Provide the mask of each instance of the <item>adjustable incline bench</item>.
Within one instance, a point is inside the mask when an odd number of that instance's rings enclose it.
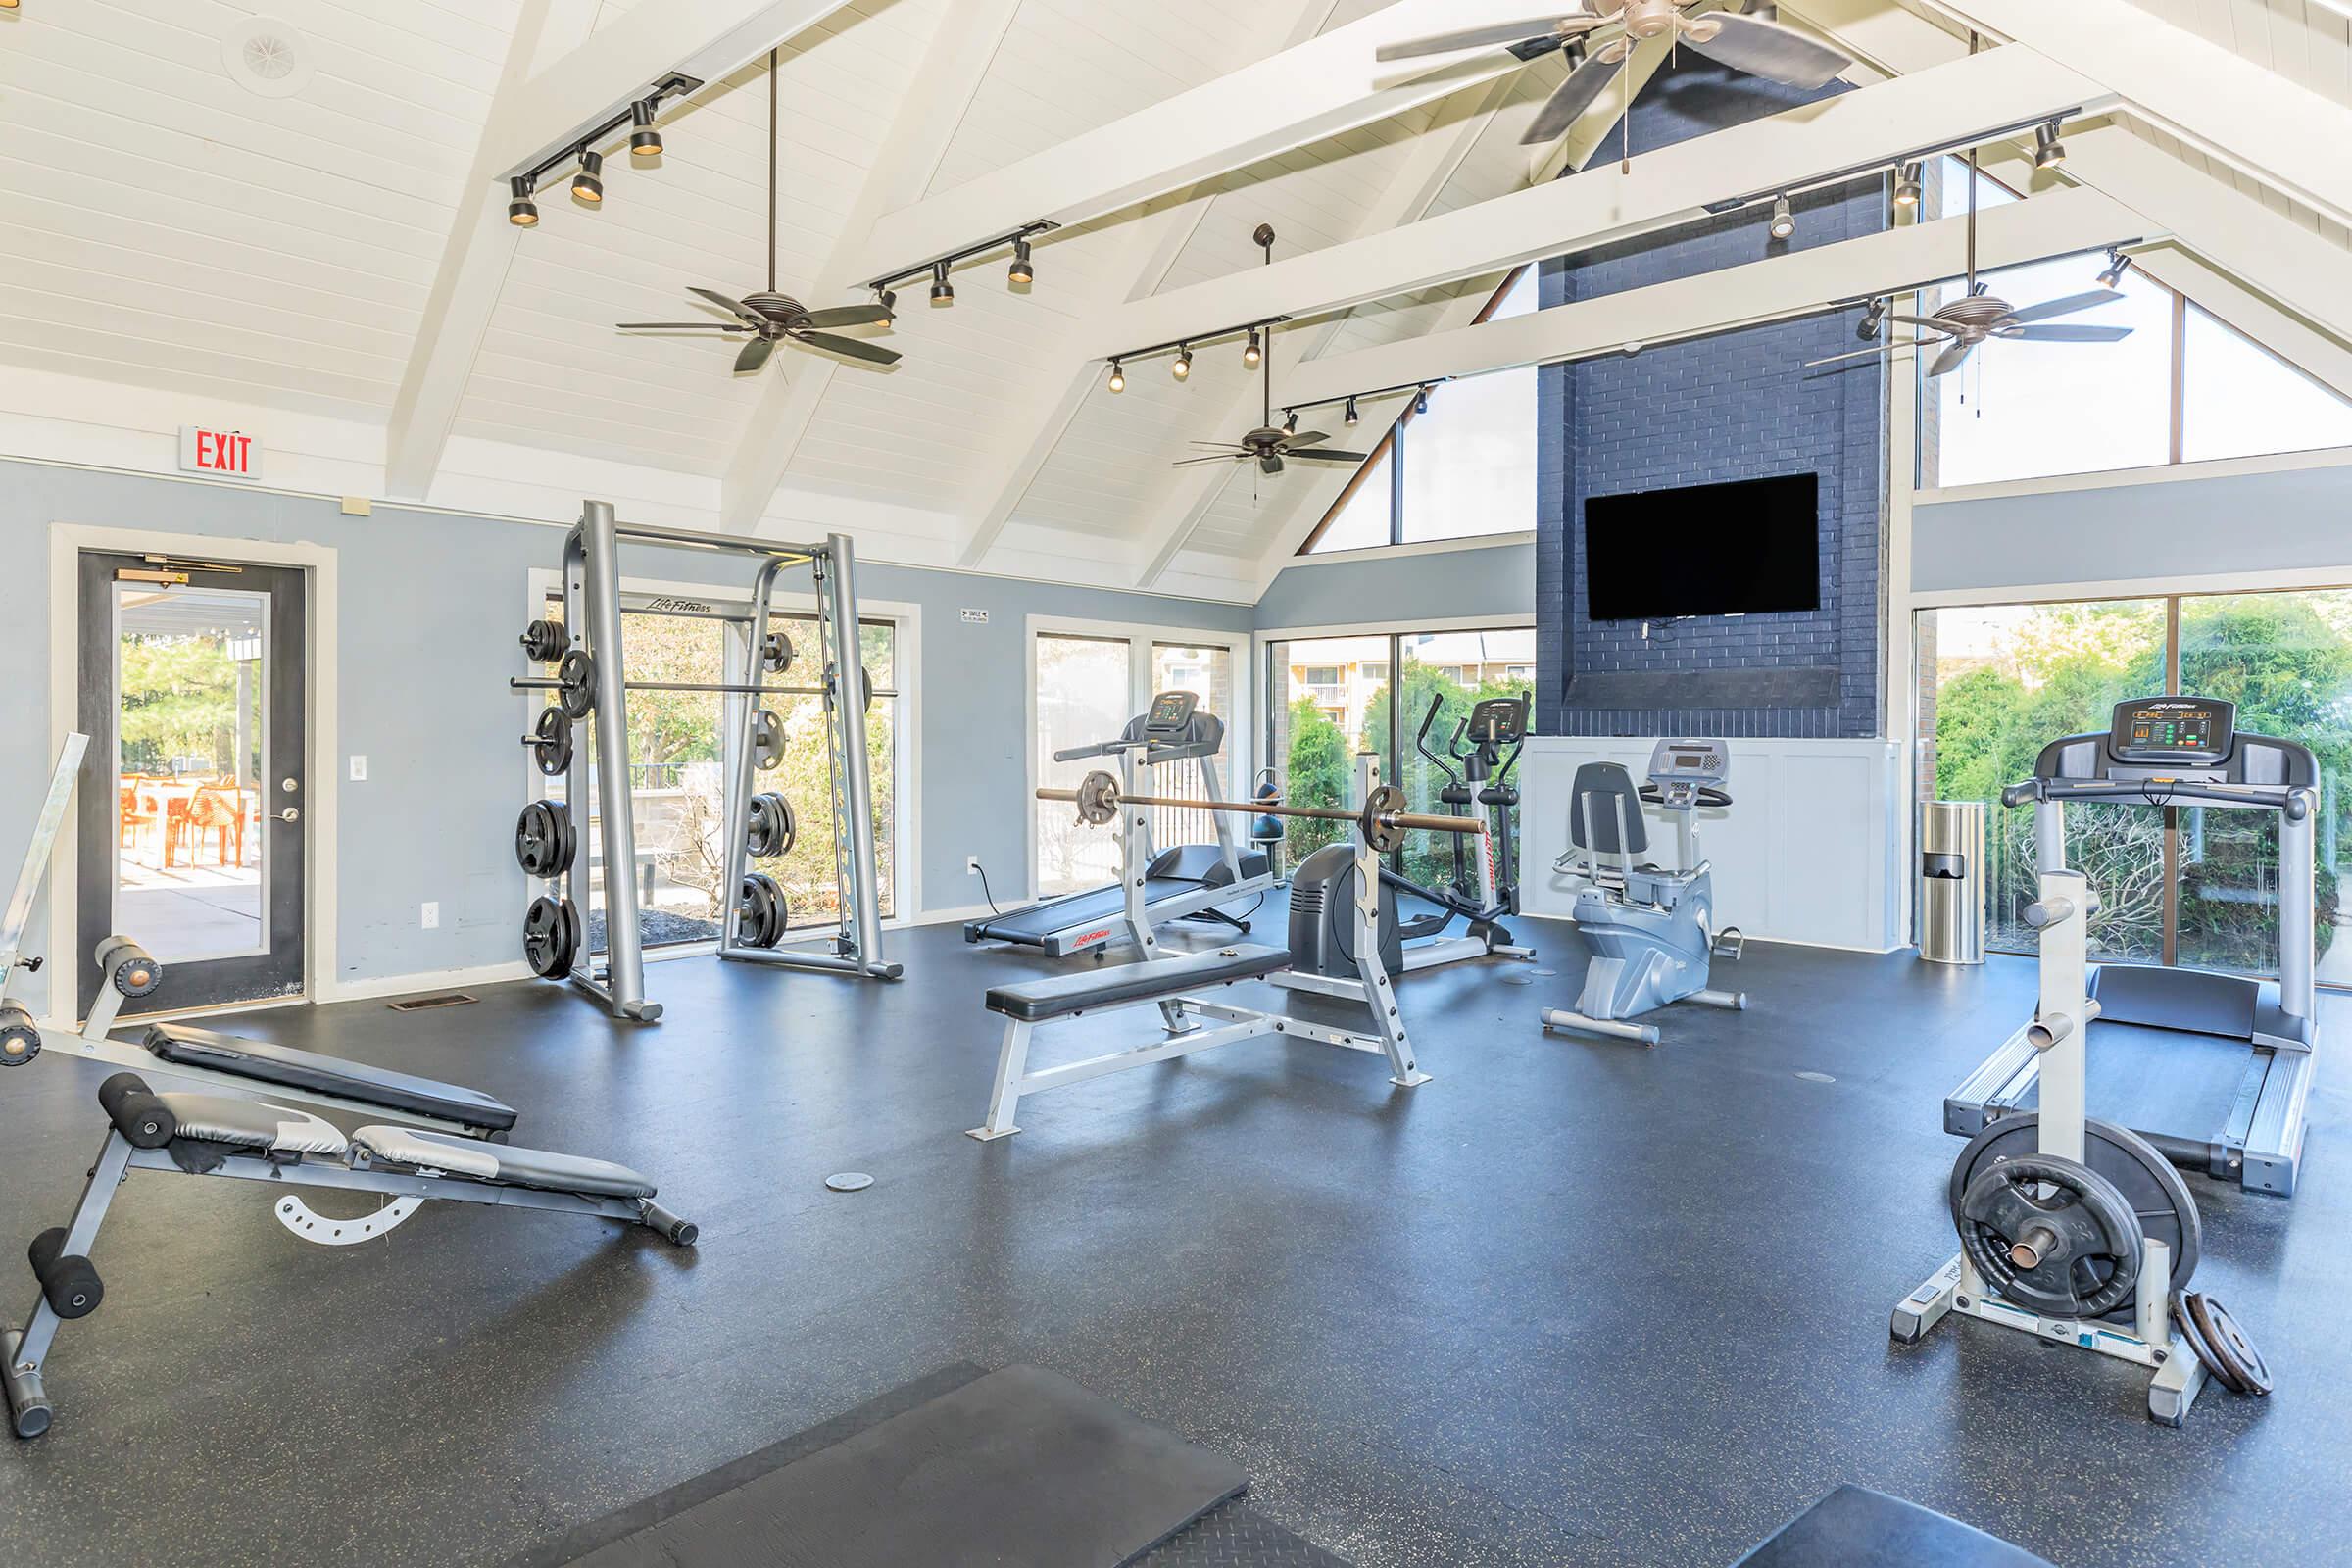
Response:
[[[694,1246],[698,1228],[654,1201],[658,1188],[644,1175],[614,1162],[511,1146],[504,1141],[518,1118],[516,1110],[481,1091],[180,1024],[154,1023],[137,1045],[111,1035],[123,1001],[154,993],[164,968],[134,941],[110,936],[96,954],[107,982],[79,1033],[37,1029],[25,1007],[7,999],[7,983],[21,967],[22,936],[87,742],[78,734],[69,739],[14,896],[0,921],[0,1066],[24,1064],[45,1052],[131,1068],[109,1076],[97,1093],[110,1126],[72,1220],[37,1235],[27,1251],[41,1293],[23,1330],[0,1326],[0,1380],[17,1437],[37,1437],[52,1424],[42,1368],[61,1322],[89,1315],[103,1300],[104,1285],[89,1255],[117,1189],[133,1169],[375,1194],[387,1203],[353,1219],[319,1215],[292,1192],[277,1198],[273,1215],[297,1238],[319,1245],[346,1246],[385,1235],[431,1199],[572,1213],[648,1227],[677,1246]],[[317,1114],[278,1101],[293,1101],[406,1124],[373,1121],[346,1134]],[[146,1074],[197,1086],[188,1090],[151,1090]]]

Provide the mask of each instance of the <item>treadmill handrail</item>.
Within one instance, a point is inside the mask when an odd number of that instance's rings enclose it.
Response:
[[[2012,808],[2033,802],[2114,801],[2159,807],[2190,802],[2279,810],[2288,820],[2301,821],[2310,813],[2311,792],[2307,786],[2287,784],[2243,784],[2180,778],[2098,779],[2045,779],[2036,777],[2011,785],[2002,791],[2002,805]]]

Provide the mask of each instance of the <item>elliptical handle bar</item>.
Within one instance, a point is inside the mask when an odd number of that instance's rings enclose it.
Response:
[[[2001,793],[2001,804],[2006,808],[2012,808],[2039,800],[2042,794],[2042,780],[2031,779],[2007,786]]]
[[[1442,693],[1433,696],[1416,733],[1414,742],[1416,751],[1440,770],[1452,785],[1460,786],[1462,779],[1454,763],[1458,763],[1459,756],[1449,743],[1448,752],[1452,754],[1450,763],[1448,758],[1432,751],[1426,743],[1428,733],[1442,710],[1444,698]],[[1462,726],[1457,722],[1454,739],[1458,742]]]

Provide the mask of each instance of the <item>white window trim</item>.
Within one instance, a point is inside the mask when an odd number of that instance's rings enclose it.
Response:
[[[1948,487],[1913,487],[1914,506],[1931,506],[1948,503],[2206,480],[2261,473],[2352,466],[2352,445],[2234,458],[2203,460]]]
[[[1224,649],[1232,662],[1235,693],[1232,712],[1218,715],[1227,723],[1224,762],[1227,786],[1238,800],[1247,793],[1252,776],[1254,694],[1250,683],[1256,662],[1250,633],[1141,622],[1100,620],[1033,613],[1026,616],[1023,742],[1024,761],[1024,903],[1036,902],[1038,842],[1035,791],[1039,786],[1037,756],[1037,652],[1040,636],[1049,634],[1124,641],[1130,645],[1129,707],[1133,713],[1145,712],[1152,698],[1152,645],[1162,643]]]
[[[1282,568],[1402,559],[1466,550],[1485,549],[1534,544],[1538,536],[1533,528],[1494,533],[1301,554],[1282,558]]]
[[[921,732],[918,674],[921,668],[921,606],[912,602],[860,598],[858,605],[860,618],[893,622],[896,633],[898,730],[893,796],[897,858],[896,914],[883,922],[884,930],[902,930],[923,923],[920,817],[914,791],[920,775]],[[620,580],[622,592],[675,595],[749,611],[749,586],[629,575]],[[534,566],[528,572],[525,602],[526,619],[538,617],[547,598],[562,591],[561,568]],[[818,606],[814,594],[778,591],[771,595],[770,612],[815,614]],[[520,806],[540,797],[540,776],[524,753]],[[660,956],[689,956],[716,951],[715,942],[662,948]]]

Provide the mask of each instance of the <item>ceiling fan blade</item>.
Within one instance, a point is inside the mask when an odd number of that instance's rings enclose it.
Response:
[[[1190,466],[1199,464],[1241,461],[1248,459],[1251,455],[1247,452],[1234,452],[1175,460],[1170,466]]]
[[[2132,335],[2131,327],[2079,324],[2046,324],[1999,328],[1996,335],[2006,341],[2099,343],[2119,341]]]
[[[1959,368],[1973,350],[1975,344],[1966,340],[1953,340],[1931,365],[1926,372],[1929,377],[1941,376]]]
[[[637,322],[615,323],[616,330],[708,330],[727,332],[748,331],[748,327],[732,322],[723,323],[705,320],[697,322]]]
[[[1320,448],[1299,449],[1286,448],[1283,455],[1290,458],[1320,461],[1358,463],[1367,461],[1366,454],[1336,449]]]
[[[2003,320],[2002,325],[2030,323],[2089,309],[2126,298],[2121,292],[2098,289],[2013,310]]]
[[[1376,61],[1385,62],[1539,39],[1555,32],[1563,23],[1598,25],[1599,19],[1573,14],[1547,18],[1537,18],[1515,23],[1497,24],[1381,45],[1376,51]]]
[[[795,323],[796,327],[829,328],[843,326],[861,326],[878,324],[879,308],[875,304],[823,309],[808,313]]]
[[[1686,27],[1683,39],[1698,52],[1735,69],[1796,87],[1814,89],[1825,85],[1853,63],[1850,56],[1778,24],[1735,13],[1714,13]]]
[[[865,342],[829,333],[796,330],[791,334],[795,340],[811,347],[883,366],[893,365],[903,357],[898,351]]]
[[[1578,66],[1545,102],[1521,139],[1522,145],[1542,145],[1557,140],[1600,96],[1623,69],[1624,58],[1611,60],[1592,57]]]
[[[764,337],[755,337],[746,344],[736,359],[733,368],[736,373],[756,372],[763,367],[772,352],[773,341]]]
[[[764,318],[740,302],[711,290],[696,286],[689,286],[689,291],[717,305],[742,320],[756,327],[767,324]]]
[[[1284,446],[1288,449],[1310,445],[1329,439],[1328,433],[1316,430],[1310,431],[1289,433],[1282,438]]]
[[[1806,362],[1802,368],[1814,368],[1866,357],[1872,357],[1884,353],[1913,347],[1921,340],[1891,341],[1877,346]]]

